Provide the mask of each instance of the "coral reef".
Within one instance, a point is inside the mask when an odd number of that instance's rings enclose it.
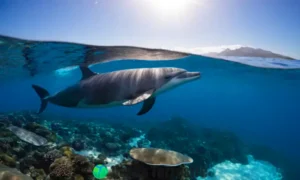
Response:
[[[190,174],[189,169],[186,165],[182,165],[173,167],[163,166],[153,166],[134,160],[127,160],[129,161],[124,161],[120,164],[111,167],[112,171],[109,173],[107,178],[108,180],[125,179],[151,180],[189,180],[190,178]]]
[[[63,157],[56,159],[50,166],[50,178],[53,180],[71,180],[74,174],[74,171],[71,160],[67,157]]]
[[[142,131],[124,124],[115,124],[89,120],[85,124],[78,121],[67,119],[52,119],[48,117],[44,117],[28,111],[23,111],[11,113],[0,114],[0,169],[4,164],[8,170],[11,166],[20,170],[19,174],[14,175],[14,171],[6,172],[13,177],[18,176],[36,180],[94,180],[92,173],[94,166],[98,164],[103,164],[107,166],[110,171],[106,180],[120,180],[124,179],[139,180],[158,180],[162,179],[166,180],[170,179],[187,180],[197,176],[206,177],[210,173],[209,169],[222,162],[229,160],[233,163],[248,164],[247,153],[252,153],[256,158],[264,160],[264,158],[277,165],[286,169],[287,165],[282,163],[277,154],[268,153],[272,152],[258,147],[248,148],[236,135],[230,132],[200,127],[190,123],[185,119],[178,117],[171,118],[170,120],[156,124],[152,128],[147,125],[148,131]],[[49,143],[41,146],[35,146],[19,138],[12,132],[6,128],[11,125],[25,129],[34,133],[47,139]],[[163,149],[177,151],[183,154],[177,157],[190,157],[178,164],[178,158],[174,158],[175,161],[166,163],[166,159],[170,160],[169,155],[164,155],[160,150],[159,157],[146,160],[142,158],[145,148],[152,149],[148,147],[155,149]],[[137,156],[133,156],[131,149],[142,149]],[[150,162],[157,159],[161,160],[162,165]],[[285,174],[290,175],[291,171],[283,171]]]
[[[92,172],[94,165],[94,164],[90,162],[87,158],[80,155],[72,155],[72,157],[70,158],[65,156],[57,159],[50,165],[50,177],[52,180],[69,179],[92,179],[93,177]]]

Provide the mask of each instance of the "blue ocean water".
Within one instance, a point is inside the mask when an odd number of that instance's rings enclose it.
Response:
[[[92,70],[98,72],[106,72],[123,69],[147,67],[177,67],[186,69],[189,71],[200,71],[202,75],[200,79],[181,86],[163,94],[158,97],[154,106],[150,112],[143,116],[135,116],[142,104],[126,107],[118,107],[98,109],[76,109],[60,107],[50,104],[44,113],[53,114],[64,117],[75,118],[79,121],[85,121],[89,118],[108,119],[115,122],[121,121],[130,124],[133,122],[144,123],[168,120],[171,116],[179,115],[193,122],[203,126],[230,130],[234,132],[243,140],[250,143],[256,143],[266,145],[282,152],[293,160],[300,160],[300,141],[299,130],[300,110],[299,106],[300,98],[300,69],[280,69],[260,68],[229,61],[198,56],[190,56],[184,59],[168,61],[143,61],[125,60],[99,64],[91,67]],[[74,70],[40,75],[24,80],[2,83],[0,91],[0,106],[2,112],[21,110],[32,110],[37,111],[41,102],[31,87],[31,84],[36,84],[45,88],[52,94],[78,81],[81,75],[79,68]]]

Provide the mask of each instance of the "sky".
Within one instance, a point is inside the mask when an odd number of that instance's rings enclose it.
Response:
[[[0,34],[26,39],[67,41],[98,45],[129,45],[156,48],[162,48],[192,51],[202,53],[209,51],[219,51],[227,47],[233,47],[247,46],[261,48],[300,59],[300,0],[294,0],[62,0],[26,0],[0,0]]]

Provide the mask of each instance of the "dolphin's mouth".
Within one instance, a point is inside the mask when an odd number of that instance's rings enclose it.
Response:
[[[200,77],[201,73],[200,75],[200,72],[188,72],[188,76],[191,77]]]
[[[183,73],[182,73],[177,76],[177,78],[182,79],[199,78],[201,74],[199,73],[201,72],[185,72]]]

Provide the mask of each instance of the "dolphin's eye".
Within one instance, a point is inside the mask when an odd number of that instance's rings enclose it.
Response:
[[[171,79],[173,77],[170,75],[166,75],[164,78],[167,80]]]

